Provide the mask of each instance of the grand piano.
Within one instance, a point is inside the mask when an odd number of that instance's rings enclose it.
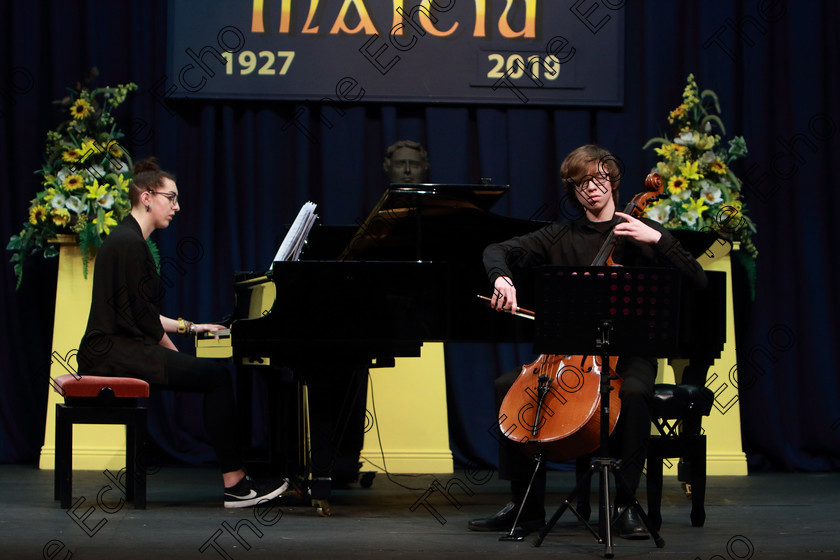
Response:
[[[306,479],[314,501],[328,499],[332,481],[340,471],[357,469],[364,418],[364,390],[368,368],[393,366],[396,357],[418,356],[424,342],[532,342],[533,324],[504,314],[491,313],[476,302],[476,294],[488,294],[491,289],[481,260],[483,249],[489,244],[544,227],[544,222],[508,218],[490,213],[490,209],[508,190],[507,185],[391,185],[364,222],[357,226],[314,227],[300,261],[274,263],[272,271],[264,275],[242,274],[236,282],[237,306],[231,326],[232,357],[240,367],[267,370],[271,441],[267,459],[272,472],[299,475]],[[693,336],[686,336],[686,353],[719,354],[723,338],[722,311],[708,314]],[[689,233],[681,241],[695,255],[701,254],[712,241]],[[240,406],[250,400],[240,384]]]
[[[233,359],[241,368],[268,369],[272,433],[267,459],[272,471],[304,475],[314,499],[327,499],[332,482],[358,470],[368,367],[393,367],[395,358],[419,356],[423,342],[463,341],[488,342],[524,342],[532,340],[532,324],[488,311],[477,302],[476,294],[491,291],[481,260],[486,245],[541,228],[545,222],[507,218],[488,211],[508,190],[507,185],[391,185],[360,226],[314,226],[299,262],[275,262],[269,274],[240,274],[236,284],[236,309],[230,329]],[[282,411],[298,410],[291,418]],[[299,387],[289,392],[289,383]],[[249,388],[240,387],[240,396]]]

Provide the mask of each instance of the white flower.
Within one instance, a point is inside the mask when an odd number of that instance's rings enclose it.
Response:
[[[678,203],[686,200],[691,197],[691,192],[690,188],[683,188],[680,192],[670,195],[669,199]]]
[[[645,216],[659,223],[665,223],[670,218],[671,210],[671,205],[666,202],[649,207],[648,206]]]
[[[70,196],[66,201],[66,208],[67,208],[77,214],[79,214],[86,211],[86,206],[78,197],[74,196]]]
[[[697,136],[694,132],[690,131],[683,131],[679,137],[675,138],[674,143],[682,145],[691,146],[695,145],[697,141]]]
[[[91,165],[86,168],[85,171],[87,175],[91,180],[95,179],[100,180],[104,178],[107,173],[101,165]]]
[[[702,163],[707,165],[711,163],[716,159],[716,155],[710,150],[706,150],[702,155],[699,161]]]
[[[56,193],[51,199],[50,203],[53,209],[59,209],[65,207],[66,199],[65,195],[60,193]]]
[[[693,227],[696,223],[699,217],[698,212],[694,209],[689,209],[684,212],[680,217],[681,220],[689,226]]]
[[[720,188],[712,184],[707,183],[702,188],[700,193],[702,197],[706,199],[706,204],[713,204],[718,203],[722,201],[722,194]]]
[[[125,173],[129,171],[128,165],[123,161],[117,158],[109,159],[112,170],[116,173]]]
[[[61,168],[56,175],[56,182],[58,185],[62,185],[68,176],[72,175],[71,171],[67,168]]]
[[[114,202],[114,198],[111,193],[107,193],[101,197],[97,200],[97,204],[103,208],[107,210],[113,206]]]

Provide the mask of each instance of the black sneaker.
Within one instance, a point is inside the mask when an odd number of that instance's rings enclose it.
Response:
[[[288,488],[289,484],[288,479],[283,479],[280,484],[263,485],[257,483],[247,475],[234,486],[229,488],[225,488],[225,495],[224,508],[237,508],[250,507],[256,505],[261,502],[273,499],[281,495]]]

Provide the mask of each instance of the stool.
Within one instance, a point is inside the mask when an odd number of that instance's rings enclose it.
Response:
[[[137,405],[137,399],[149,397],[149,384],[141,379],[118,377],[78,376],[68,374],[55,378],[53,387],[66,401],[56,404],[55,500],[60,500],[62,509],[71,508],[72,494],[72,456],[73,424],[124,424],[126,428],[126,462],[125,493],[127,501],[133,501],[136,509],[146,509],[146,473],[142,458],[146,437],[147,409]]]
[[[680,479],[690,484],[692,504],[690,518],[693,526],[702,527],[705,520],[704,504],[706,483],[706,436],[701,431],[702,417],[710,414],[714,397],[712,390],[700,385],[655,384],[651,416],[659,434],[650,436],[647,458],[647,482],[648,516],[653,529],[658,531],[661,525],[661,502],[663,482],[663,459],[668,458],[685,458],[688,462],[688,472],[680,473]],[[680,471],[685,466],[681,462]]]

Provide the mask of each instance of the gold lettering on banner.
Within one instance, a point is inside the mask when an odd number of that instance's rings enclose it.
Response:
[[[422,0],[418,16],[423,29],[434,36],[443,37],[450,35],[456,30],[459,24],[456,21],[449,30],[445,32],[443,32],[435,28],[433,24],[437,22],[437,18],[433,16],[430,10],[432,9],[430,5],[433,0]],[[433,21],[430,17],[430,14],[434,19]]]
[[[389,31],[392,36],[404,36],[406,24],[411,25],[416,35],[430,34],[436,37],[452,37],[459,28],[460,22],[455,20],[447,30],[439,29],[441,12],[447,12],[456,0],[448,0],[447,6],[442,6],[443,0],[392,0],[392,21],[390,29],[385,29],[381,34],[374,23],[365,0],[344,0],[328,34],[345,34],[387,35]],[[498,33],[506,39],[534,39],[537,33],[536,28],[538,0],[505,0],[505,5],[498,21]],[[292,24],[292,10],[293,0],[252,0],[251,33],[265,33],[266,3],[280,4],[279,33],[289,34]],[[309,0],[309,8],[300,34],[320,34],[319,21],[327,18],[332,19],[332,8],[328,5],[326,16],[319,12],[320,0]],[[488,0],[474,0],[475,21],[472,36],[483,39],[488,36]],[[520,18],[515,17],[524,10],[524,21],[518,30],[512,28]],[[348,18],[352,20],[351,7],[359,17],[359,22],[351,27]],[[495,11],[491,7],[489,17],[495,20]],[[303,7],[305,0],[299,0],[294,5]],[[268,27],[274,27],[271,21]],[[277,13],[269,9],[269,13]]]
[[[256,33],[265,33],[264,18],[264,0],[253,0],[251,32]],[[291,0],[282,0],[281,9],[281,16],[279,28],[279,33],[288,33],[290,28],[290,18]]]
[[[318,7],[319,0],[310,0],[310,8],[304,27],[301,32],[303,33],[312,34],[317,33],[319,29],[318,24],[314,27],[310,27],[311,24]]]
[[[391,32],[390,34],[403,35],[403,29],[401,12],[404,12],[403,0],[394,0],[393,21]]]
[[[253,0],[252,11],[252,17],[251,32],[256,33],[262,33],[265,31],[264,26],[264,0]]]
[[[291,0],[282,0],[281,11],[281,21],[279,29],[279,33],[288,33],[290,26],[290,20]]]
[[[486,37],[486,0],[475,0],[476,14],[476,18],[473,36],[475,37]]]
[[[377,34],[377,31],[370,17],[364,4],[363,0],[345,0],[338,16],[329,34],[336,34],[342,31],[351,34],[355,34],[364,28],[365,34],[370,35]],[[355,7],[360,19],[359,23],[352,29],[347,26],[345,20],[348,11],[351,4]]]
[[[506,0],[506,6],[502,15],[499,21],[499,30],[502,36],[506,38],[513,38],[518,37],[531,38],[535,38],[536,16],[537,0],[523,0],[526,5],[526,11],[525,22],[521,31],[516,32],[510,26],[508,22],[508,15],[513,5],[514,0]]]

